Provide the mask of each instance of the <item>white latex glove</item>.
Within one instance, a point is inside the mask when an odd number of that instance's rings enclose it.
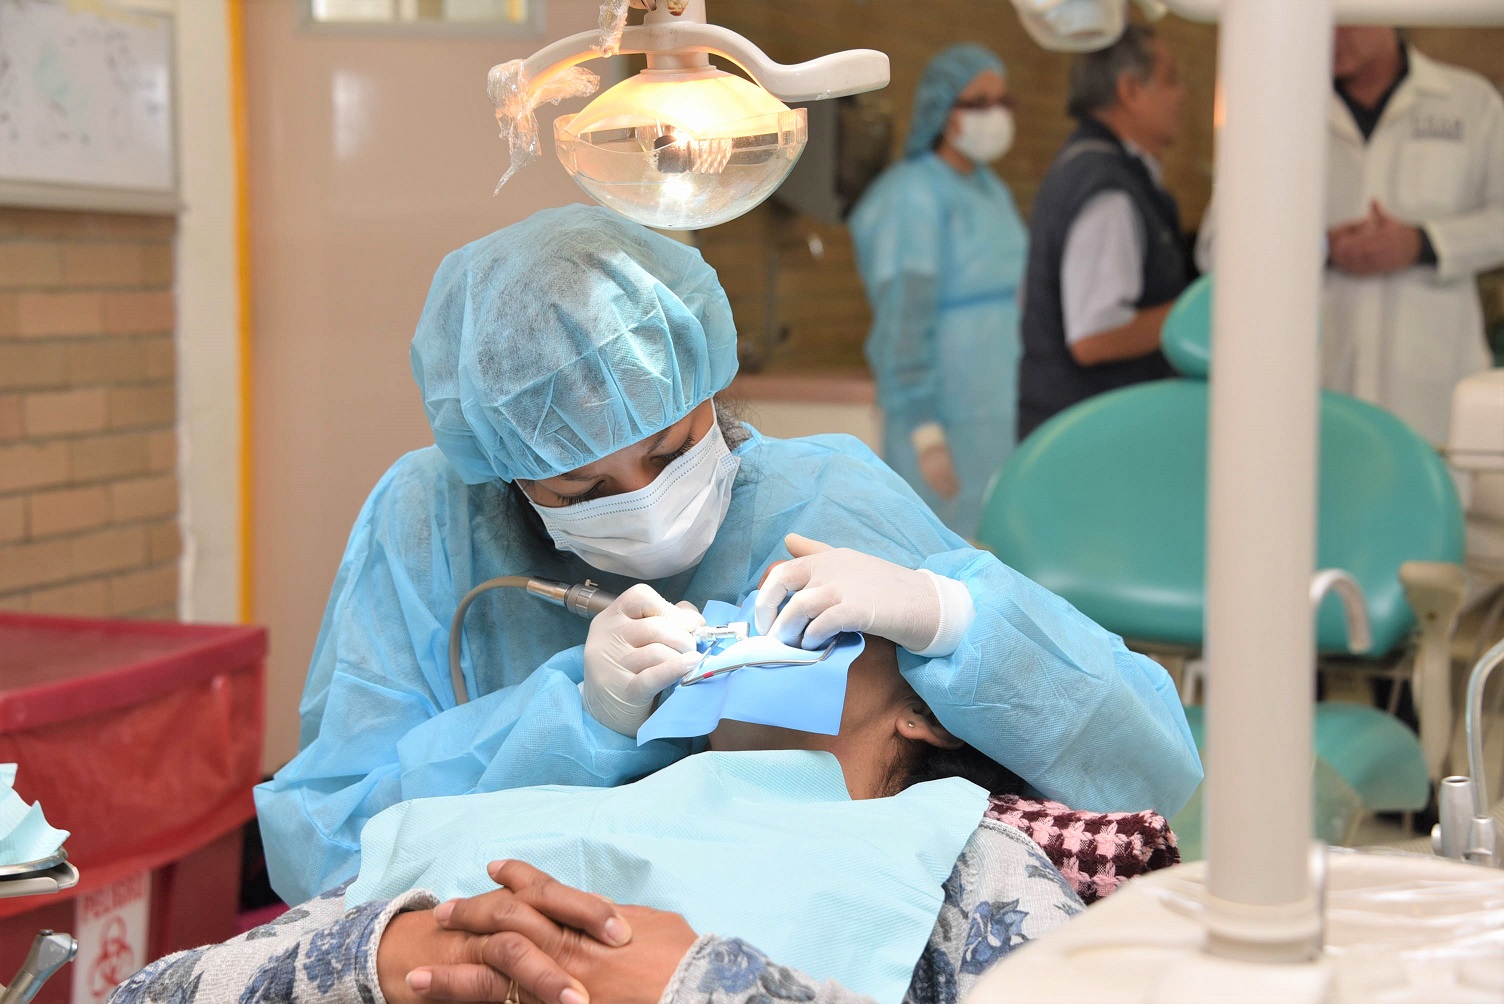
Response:
[[[700,612],[689,603],[671,604],[647,584],[637,584],[628,589],[591,621],[584,652],[584,678],[581,688],[585,708],[598,722],[623,735],[633,737],[650,714],[655,697],[689,671],[700,658],[693,632],[706,623]]]
[[[760,633],[771,634],[786,644],[818,649],[842,631],[867,633],[890,640],[920,656],[933,657],[952,653],[975,616],[975,608],[965,584],[924,570],[912,570],[852,549],[841,549],[791,533],[784,541],[794,558],[773,568],[764,580],[753,613]]]

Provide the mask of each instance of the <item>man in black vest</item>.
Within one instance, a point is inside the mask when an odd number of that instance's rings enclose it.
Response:
[[[1187,283],[1188,265],[1175,198],[1162,187],[1158,158],[1176,139],[1185,91],[1165,44],[1148,27],[1130,26],[1119,41],[1105,50],[1078,56],[1071,67],[1068,111],[1080,123],[1046,173],[1033,205],[1021,324],[1023,352],[1020,370],[1018,437],[1022,439],[1056,413],[1100,392],[1172,374],[1159,349],[1160,328],[1171,304]]]

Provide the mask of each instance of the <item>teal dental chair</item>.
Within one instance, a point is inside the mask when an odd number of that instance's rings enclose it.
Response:
[[[1025,440],[995,477],[984,503],[978,539],[1000,559],[1061,596],[1144,652],[1200,653],[1205,603],[1206,466],[1212,286],[1208,276],[1192,286],[1175,305],[1161,335],[1164,352],[1183,377],[1127,387],[1092,398],[1052,418]],[[1338,659],[1335,664],[1410,678],[1421,714],[1421,738],[1388,713],[1356,702],[1322,701],[1316,708],[1318,831],[1337,844],[1357,820],[1357,811],[1411,811],[1426,806],[1429,781],[1437,780],[1452,727],[1449,644],[1462,594],[1463,519],[1459,499],[1441,459],[1429,445],[1392,414],[1348,396],[1321,392],[1317,567],[1348,571],[1361,589],[1372,639],[1361,660]],[[1347,623],[1340,602],[1328,595],[1318,610],[1317,648],[1323,664],[1348,651]],[[1200,707],[1186,709],[1200,746]],[[1412,644],[1418,626],[1413,604],[1423,610],[1419,646]],[[1195,801],[1176,821],[1199,820]],[[1205,670],[1214,688],[1216,667]]]

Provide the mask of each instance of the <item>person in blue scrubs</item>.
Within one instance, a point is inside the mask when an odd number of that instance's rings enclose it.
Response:
[[[865,347],[884,417],[883,456],[952,530],[970,539],[977,533],[983,494],[1014,446],[1019,349],[1017,292],[1027,255],[1027,232],[1008,188],[988,165],[1008,151],[1014,133],[1004,62],[986,48],[968,43],[946,48],[930,62],[917,89],[904,159],[888,169],[860,199],[849,219],[859,267],[874,318]]]
[[[688,754],[689,743],[634,741],[655,697],[692,661],[697,611],[710,599],[734,601],[757,587],[773,563],[782,611],[758,612],[771,630],[812,644],[826,630],[869,630],[900,641],[900,672],[944,708],[954,694],[954,734],[973,744],[986,738],[1002,763],[1044,795],[1084,809],[1178,811],[1201,778],[1200,764],[1169,676],[1063,601],[957,537],[863,443],[842,435],[776,440],[732,419],[714,400],[737,372],[736,333],[726,294],[698,252],[595,206],[550,209],[452,252],[439,267],[413,340],[410,357],[437,445],[405,455],[381,478],[357,518],[333,586],[301,702],[300,753],[255,793],[272,885],[287,902],[300,902],[357,874],[360,830],[376,812],[407,799],[548,784],[611,786],[644,776]],[[489,592],[469,610],[463,638],[464,702],[456,695],[446,657],[450,621],[462,596],[487,578],[518,574],[599,584],[620,598],[590,623],[514,588]],[[583,643],[582,659],[549,660]]]

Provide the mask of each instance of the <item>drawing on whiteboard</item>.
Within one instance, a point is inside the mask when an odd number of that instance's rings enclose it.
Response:
[[[86,148],[90,143],[89,133],[82,128],[88,108],[87,95],[72,82],[57,45],[49,39],[42,46],[32,70],[32,80],[42,113],[37,123],[35,141],[42,146],[75,142]]]
[[[61,0],[0,0],[0,179],[164,191],[174,187],[171,83],[171,28],[167,17],[71,9]]]

